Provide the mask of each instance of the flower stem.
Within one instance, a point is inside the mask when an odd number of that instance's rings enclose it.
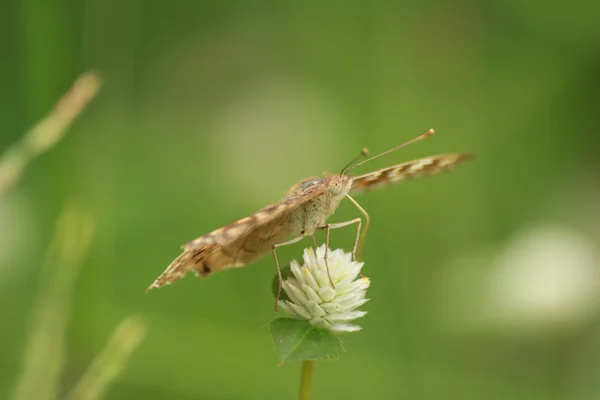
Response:
[[[309,400],[310,398],[312,384],[312,380],[315,362],[311,360],[304,360],[302,363],[301,379],[300,383],[299,400]]]

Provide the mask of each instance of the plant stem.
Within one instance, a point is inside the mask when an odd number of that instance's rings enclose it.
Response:
[[[299,400],[309,400],[310,398],[312,384],[312,380],[315,362],[316,361],[306,360],[302,362],[301,379],[300,383]]]

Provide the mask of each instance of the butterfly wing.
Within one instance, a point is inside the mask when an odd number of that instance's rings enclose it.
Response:
[[[197,276],[206,277],[212,273],[227,268],[244,266],[259,259],[271,250],[272,246],[285,240],[291,234],[287,221],[289,214],[305,203],[323,193],[327,188],[320,179],[313,185],[301,191],[296,185],[282,202],[270,205],[257,211],[249,216],[197,238],[183,246],[183,251],[150,286],[146,291],[169,284],[183,277],[190,271],[194,270]]]
[[[393,183],[402,181],[417,177],[435,174],[447,170],[464,161],[471,159],[472,155],[468,153],[458,153],[433,156],[417,159],[362,175],[358,176],[354,178],[351,190],[351,194],[358,194],[376,188],[386,186]]]

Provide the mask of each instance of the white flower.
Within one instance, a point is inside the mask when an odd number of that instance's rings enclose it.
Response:
[[[310,248],[304,250],[304,265],[300,266],[294,259],[290,266],[292,275],[283,282],[283,288],[290,300],[280,300],[277,304],[295,318],[307,320],[312,325],[319,328],[325,328],[335,332],[351,332],[361,330],[360,326],[347,323],[363,316],[367,313],[356,309],[368,301],[365,297],[366,291],[370,284],[369,278],[363,277],[357,278],[364,263],[352,261],[352,254],[339,249],[335,250],[328,250],[327,261],[331,278],[335,288],[331,286],[327,273],[327,269],[324,257],[325,253],[325,244],[314,251]]]

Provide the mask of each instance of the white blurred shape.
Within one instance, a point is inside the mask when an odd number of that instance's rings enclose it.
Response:
[[[484,251],[455,260],[441,270],[435,293],[438,312],[434,314],[436,323],[441,323],[443,327],[457,333],[492,332],[496,334],[503,331],[520,334],[554,335],[561,330],[575,329],[593,319],[600,309],[600,258],[592,240],[576,230],[561,225],[545,224],[525,229],[513,236],[506,246],[492,253]]]
[[[245,196],[251,195],[262,201],[272,202],[283,195],[285,191],[299,180],[313,175],[320,175],[324,172],[320,168],[327,168],[336,172],[342,169],[345,160],[353,156],[354,152],[345,150],[339,146],[344,143],[342,136],[343,127],[338,114],[327,100],[326,95],[310,85],[283,76],[267,76],[242,91],[223,108],[216,119],[212,137],[214,145],[210,147],[227,158],[223,164],[230,179],[243,188]]]
[[[498,322],[513,323],[530,325],[577,322],[587,317],[598,306],[600,298],[600,270],[599,261],[593,245],[587,238],[578,232],[558,225],[545,225],[526,230],[516,235],[506,248],[492,260],[492,271],[488,283],[491,312],[497,312]]]

